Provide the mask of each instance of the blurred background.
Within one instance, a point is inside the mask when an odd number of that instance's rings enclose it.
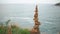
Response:
[[[60,6],[56,6],[54,5],[60,2],[60,0],[0,0],[0,23],[4,23],[8,20],[11,20],[9,24],[14,24],[22,28],[27,28],[31,30],[34,25],[33,19],[35,7],[36,3],[39,3],[38,4],[39,18],[40,23],[41,21],[40,30],[42,32],[47,32],[49,34],[57,34],[57,32],[60,32]],[[38,2],[36,2],[36,1],[37,1]]]

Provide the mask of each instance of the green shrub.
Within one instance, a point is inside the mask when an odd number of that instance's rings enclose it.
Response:
[[[12,34],[30,34],[29,30],[28,29],[24,29],[20,28],[15,25],[11,25],[11,29],[12,31],[11,30]],[[0,23],[0,34],[7,34],[8,32],[7,33],[8,27],[8,25],[11,20],[9,20],[4,23],[6,24]]]
[[[30,34],[28,29],[23,29],[15,26],[13,27],[12,28],[12,34]]]

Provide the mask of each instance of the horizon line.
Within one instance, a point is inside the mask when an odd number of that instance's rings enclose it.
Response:
[[[0,3],[1,4],[38,4],[33,2],[34,3],[26,3],[28,2],[24,3],[18,3],[12,2],[14,3],[10,2],[12,3]],[[37,3],[40,4],[55,4],[60,2],[39,2],[41,3]]]
[[[0,3],[1,4],[36,4],[34,3]],[[57,4],[55,3],[37,3],[40,4]]]

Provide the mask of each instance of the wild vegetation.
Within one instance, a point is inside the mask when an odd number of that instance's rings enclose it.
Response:
[[[23,29],[15,25],[11,25],[11,30],[12,34],[30,34],[29,30],[27,29]],[[9,31],[8,27],[8,23],[9,25],[10,20],[6,21],[5,24],[1,23],[0,24],[0,34],[8,34],[8,29]]]

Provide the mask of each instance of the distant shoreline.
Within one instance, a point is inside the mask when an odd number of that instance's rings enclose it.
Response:
[[[55,6],[60,6],[60,3],[56,3]]]

